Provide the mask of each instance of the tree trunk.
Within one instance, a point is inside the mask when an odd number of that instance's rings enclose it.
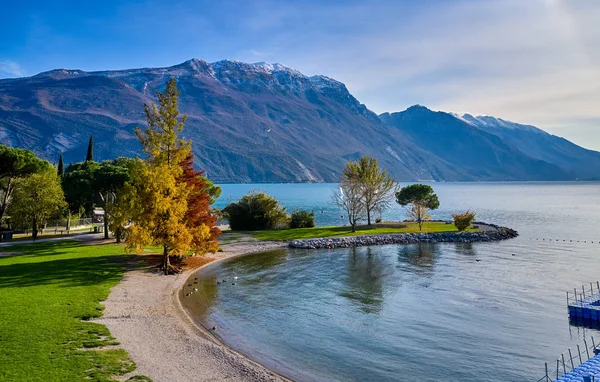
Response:
[[[34,242],[37,238],[38,234],[38,227],[37,218],[33,218],[32,225],[32,238]]]
[[[71,212],[69,208],[67,211],[67,223],[66,230],[68,234],[70,232],[71,222]]]
[[[2,222],[7,206],[8,200],[12,191],[11,190],[11,178],[8,178],[7,182],[7,186],[5,190],[3,199],[1,204],[0,205],[0,227],[1,229]]]
[[[104,238],[105,240],[109,239],[109,230],[108,232],[109,227],[108,216],[105,210],[104,215]]]
[[[169,255],[167,246],[164,246],[163,249],[163,266],[164,274],[167,275],[168,275],[171,267],[169,259]]]
[[[369,207],[367,207],[367,223],[370,227],[371,225],[371,211]]]
[[[117,228],[115,231],[116,243],[119,244],[121,243],[121,228]]]
[[[352,228],[351,232],[354,232],[352,233],[356,232],[356,223],[354,222],[352,223],[351,224],[351,230]]]
[[[100,196],[103,202],[102,206],[104,211],[103,219],[104,229],[104,239],[107,240],[109,239],[109,232],[108,228],[109,224],[109,220],[107,208],[109,195],[109,191],[104,194],[100,193]]]

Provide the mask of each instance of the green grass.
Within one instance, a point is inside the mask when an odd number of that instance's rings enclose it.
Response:
[[[336,237],[362,235],[380,234],[401,233],[411,233],[420,232],[417,223],[402,223],[404,224],[391,225],[357,226],[356,232],[352,233],[349,226],[338,227],[334,226],[307,228],[277,230],[259,231],[250,232],[254,237],[263,240],[276,240],[284,241],[313,238]],[[427,222],[423,224],[422,232],[456,232],[457,230],[453,224],[448,224],[437,222]]]
[[[58,234],[50,233],[38,234],[37,240],[57,238],[60,237],[76,236],[77,235],[92,234],[89,230],[82,230],[71,230],[71,234]],[[13,242],[32,240],[31,234],[17,234],[19,235],[14,235],[11,242]]]
[[[18,255],[0,258],[0,381],[78,381],[83,380],[110,381],[112,375],[122,375],[135,369],[135,365],[123,349],[93,349],[98,347],[118,344],[105,326],[87,321],[91,318],[102,316],[101,302],[108,297],[110,288],[118,283],[122,277],[127,262],[132,258],[124,253],[122,247],[111,245],[88,246],[72,241],[55,242],[20,245],[0,249],[6,253],[23,253]]]

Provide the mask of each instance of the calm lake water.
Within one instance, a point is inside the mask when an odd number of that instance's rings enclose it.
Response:
[[[399,245],[329,250],[281,250],[234,259],[210,266],[197,274],[200,292],[184,299],[185,306],[201,324],[218,327],[216,334],[227,344],[269,367],[294,379],[306,381],[340,380],[407,381],[519,381],[536,380],[544,374],[544,362],[554,362],[560,353],[594,335],[600,342],[600,332],[569,325],[565,291],[600,278],[600,183],[498,183],[478,184],[433,184],[442,205],[433,217],[447,219],[453,211],[476,210],[478,219],[515,228],[522,235],[516,239],[496,243]],[[266,190],[289,208],[315,209],[318,224],[341,224],[340,213],[330,202],[333,185],[315,184],[291,185],[224,185],[221,206],[255,188]],[[384,219],[405,219],[403,211],[397,206],[384,215]],[[216,281],[224,279],[230,281],[217,286]]]

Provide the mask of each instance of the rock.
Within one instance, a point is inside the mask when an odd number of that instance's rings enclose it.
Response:
[[[487,225],[497,229],[493,231],[465,232],[425,233],[411,233],[389,234],[329,238],[319,239],[293,240],[288,243],[288,247],[292,248],[309,249],[322,249],[345,248],[361,246],[395,244],[405,244],[423,242],[437,243],[440,242],[484,242],[504,240],[519,236],[517,231],[504,227],[489,224]]]

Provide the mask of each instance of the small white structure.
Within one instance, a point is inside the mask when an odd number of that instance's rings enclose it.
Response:
[[[104,217],[105,211],[101,208],[94,208],[94,210],[92,216],[92,222],[95,223],[101,223],[104,221]]]

